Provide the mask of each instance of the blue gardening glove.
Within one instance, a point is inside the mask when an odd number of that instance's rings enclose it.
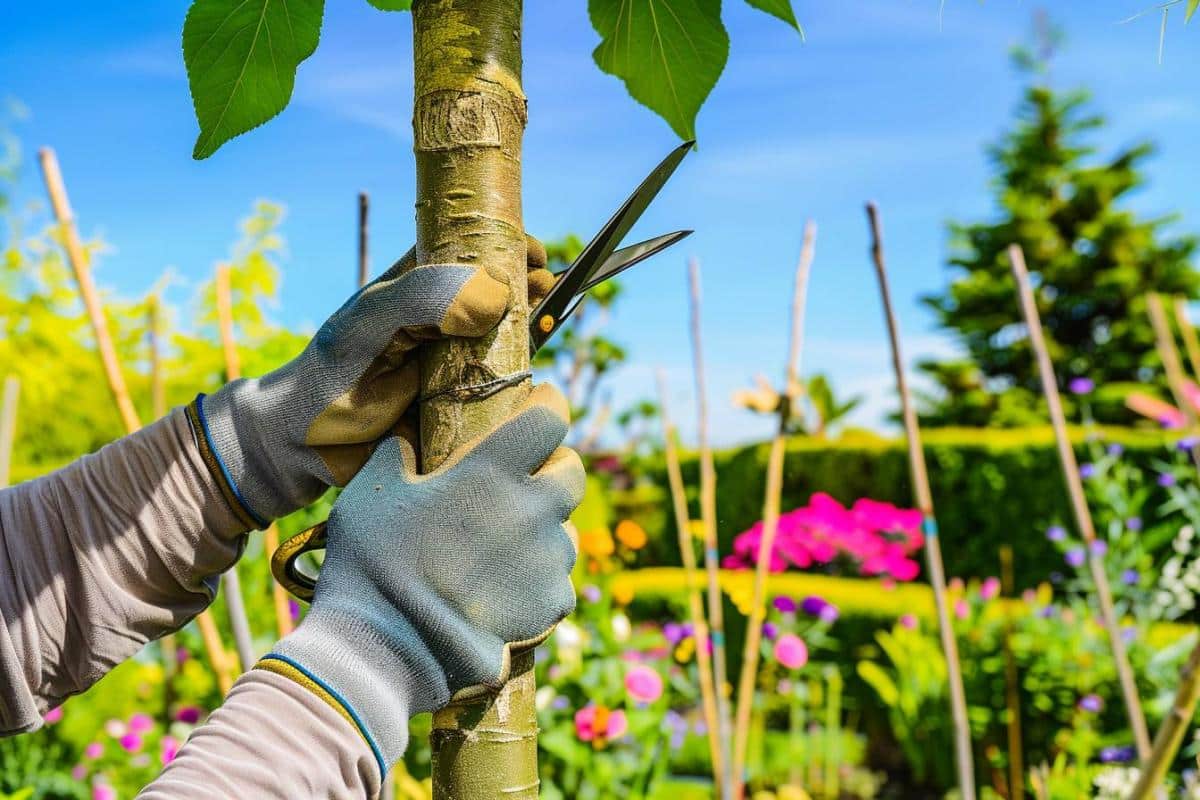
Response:
[[[407,717],[497,688],[507,680],[511,650],[533,647],[575,606],[570,575],[576,551],[562,524],[582,499],[586,477],[577,453],[561,446],[567,431],[567,401],[555,388],[545,384],[534,388],[526,402],[492,433],[456,451],[437,471],[420,476],[412,447],[399,436],[385,440],[336,501],[328,523],[326,553],[311,609],[299,627],[256,665],[284,675],[315,692],[358,728],[379,759],[381,773],[402,755],[407,741]]]
[[[419,376],[414,350],[421,342],[446,336],[479,337],[494,328],[510,305],[510,292],[503,275],[493,275],[486,266],[434,265],[416,268],[412,250],[383,275],[350,298],[321,328],[298,358],[261,378],[236,380],[210,396],[199,396],[188,411],[204,459],[231,507],[248,528],[258,528],[315,500],[330,486],[343,486],[360,469],[377,441],[391,431],[418,394]],[[530,300],[535,303],[554,280],[545,269],[546,251],[535,238],[527,237]]]

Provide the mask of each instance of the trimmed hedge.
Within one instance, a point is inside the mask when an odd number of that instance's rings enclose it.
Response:
[[[999,574],[998,549],[1003,543],[1013,546],[1017,586],[1032,586],[1061,566],[1061,557],[1044,535],[1045,527],[1056,522],[1071,527],[1071,516],[1050,427],[1019,429],[938,429],[925,432],[923,439],[948,575],[979,576]],[[913,503],[904,441],[857,434],[831,442],[796,436],[788,445],[784,471],[783,510],[804,506],[814,492],[824,491],[847,505],[863,496],[908,507]],[[730,553],[733,538],[761,518],[769,444],[763,443],[715,453],[720,552]],[[654,536],[654,549],[643,563],[679,564],[679,556],[663,468],[659,464],[649,469],[654,486],[630,491],[618,500],[618,511],[638,519]],[[1124,446],[1127,457],[1147,466],[1163,455],[1166,438],[1160,431],[1104,427],[1090,444],[1083,430],[1071,431],[1080,462],[1091,459],[1088,448],[1115,443]],[[694,454],[687,454],[682,465],[693,518],[698,518],[698,464]]]

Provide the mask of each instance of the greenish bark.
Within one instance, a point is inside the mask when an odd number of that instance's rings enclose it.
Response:
[[[454,340],[428,348],[422,361],[421,435],[423,468],[427,471],[441,464],[454,448],[488,431],[523,400],[529,390],[529,380],[490,395],[470,388],[529,370],[525,241],[521,210],[521,155],[527,103],[521,88],[521,0],[418,0],[413,4],[415,97],[413,118],[417,184],[417,263],[456,263],[478,265],[511,287],[513,306],[494,334],[479,340]],[[536,720],[532,652],[514,657],[510,681],[500,692],[484,701],[454,704],[435,714],[431,736],[434,797],[446,800],[519,800],[538,797]]]

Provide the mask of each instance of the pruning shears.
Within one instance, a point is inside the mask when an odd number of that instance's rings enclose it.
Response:
[[[531,313],[529,327],[531,357],[560,329],[590,289],[673,245],[691,234],[691,230],[676,231],[619,249],[617,247],[673,174],[686,154],[695,146],[692,140],[678,146],[654,168],[568,267],[559,273],[552,288]],[[271,557],[271,569],[276,580],[299,600],[312,601],[317,578],[299,568],[298,559],[305,553],[325,548],[327,524],[323,522],[285,541]]]

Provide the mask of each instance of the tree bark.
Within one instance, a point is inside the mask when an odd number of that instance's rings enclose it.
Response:
[[[526,286],[526,249],[521,210],[521,155],[527,105],[521,84],[521,0],[418,0],[413,4],[415,97],[413,118],[417,184],[416,197],[417,264],[454,263],[479,266],[511,287],[512,307],[494,333],[480,340],[451,340],[428,347],[422,356],[420,425],[423,469],[437,468],[455,447],[489,430],[521,402],[531,388],[527,378],[495,393],[473,387],[526,374],[529,367]],[[517,799],[538,797],[537,728],[534,700],[533,653],[513,657],[511,680],[498,694],[481,702],[453,704],[434,715],[431,738],[434,797],[457,800]]]

